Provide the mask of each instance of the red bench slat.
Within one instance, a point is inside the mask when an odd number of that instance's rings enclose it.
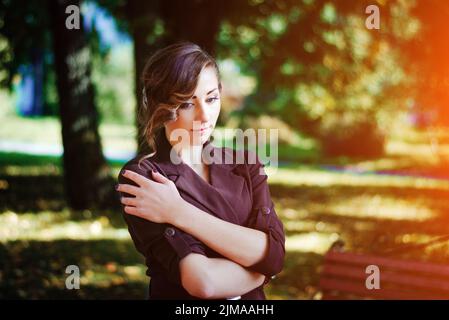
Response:
[[[339,262],[348,264],[369,265],[373,264],[378,266],[382,266],[394,269],[416,272],[424,272],[429,274],[449,277],[449,266],[424,262],[400,260],[369,255],[364,255],[353,253],[334,251],[329,251],[325,256],[325,263],[328,263],[328,261]]]
[[[427,262],[404,260],[391,257],[383,257],[370,254],[351,253],[342,251],[344,243],[336,242],[324,257],[319,286],[321,287],[323,295],[322,299],[361,298],[415,300],[420,299],[449,300],[449,265]],[[371,274],[366,272],[366,268],[370,265],[378,266],[380,273],[380,289],[366,289],[366,280]]]
[[[435,300],[444,300],[449,299],[449,295],[445,295],[420,291],[410,292],[394,289],[385,288],[378,290],[375,289],[369,290],[365,287],[364,283],[356,283],[339,279],[334,279],[323,277],[320,282],[320,287],[324,290],[326,298],[334,292],[350,294],[356,295],[363,298],[389,299],[408,300],[426,300],[430,299]]]
[[[406,274],[388,270],[383,270],[383,266],[380,266],[380,288],[387,284],[391,284],[402,285],[403,287],[420,288],[428,289],[436,291],[441,291],[441,293],[449,293],[449,281],[444,279],[428,278],[424,278],[421,276]],[[323,268],[322,275],[347,278],[358,280],[363,284],[369,275],[365,272],[365,268],[361,266],[355,267],[351,266],[326,264]]]

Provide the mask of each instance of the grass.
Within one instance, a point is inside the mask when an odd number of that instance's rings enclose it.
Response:
[[[0,141],[9,141],[17,143],[36,144],[44,146],[62,146],[61,131],[61,126],[58,118],[54,117],[25,118],[14,115],[4,115],[0,117],[2,124],[0,131]],[[136,131],[133,125],[129,125],[113,123],[101,123],[99,128],[104,150],[111,149],[115,149],[125,151],[134,151],[136,147],[135,138]]]

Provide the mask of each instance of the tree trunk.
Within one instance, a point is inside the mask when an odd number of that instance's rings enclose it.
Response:
[[[52,30],[54,50],[55,69],[57,78],[57,88],[59,99],[59,106],[62,129],[62,138],[64,150],[63,159],[65,188],[68,204],[71,208],[79,210],[95,207],[99,208],[112,207],[119,202],[113,187],[114,183],[108,166],[102,152],[102,148],[98,128],[98,116],[94,101],[94,93],[91,78],[91,56],[86,36],[83,30],[82,19],[80,23],[80,29],[67,29],[65,22],[69,14],[65,13],[66,7],[74,4],[80,7],[80,1],[50,0],[49,7],[52,19]]]
[[[142,136],[142,128],[139,127],[137,118],[138,110],[141,106],[142,96],[142,86],[141,75],[145,65],[146,61],[153,51],[157,49],[158,45],[156,43],[152,43],[147,39],[152,32],[156,22],[159,2],[152,2],[138,3],[135,1],[127,1],[126,6],[127,20],[129,21],[130,31],[133,39],[134,59],[134,66],[135,74],[134,78],[136,103],[135,121],[137,130],[136,137],[138,145],[138,154],[146,154],[152,152]]]

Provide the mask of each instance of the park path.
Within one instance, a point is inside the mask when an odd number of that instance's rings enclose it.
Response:
[[[20,153],[25,154],[39,156],[51,156],[58,157],[62,156],[63,150],[62,146],[53,144],[42,144],[11,141],[2,140],[0,143],[0,152]],[[124,163],[135,156],[135,152],[114,149],[108,148],[104,148],[104,154],[107,160],[111,161],[122,162]]]

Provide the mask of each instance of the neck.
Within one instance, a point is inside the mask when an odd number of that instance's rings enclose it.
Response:
[[[184,163],[188,164],[188,165],[193,167],[202,165],[202,145],[196,145],[192,146],[187,146],[178,151],[178,154]]]
[[[203,165],[202,153],[203,151],[203,144],[187,145],[183,145],[182,143],[178,143],[173,145],[171,144],[170,140],[166,134],[164,131],[165,137],[169,145],[172,145],[176,152],[178,156],[184,163],[192,167],[199,167]]]

